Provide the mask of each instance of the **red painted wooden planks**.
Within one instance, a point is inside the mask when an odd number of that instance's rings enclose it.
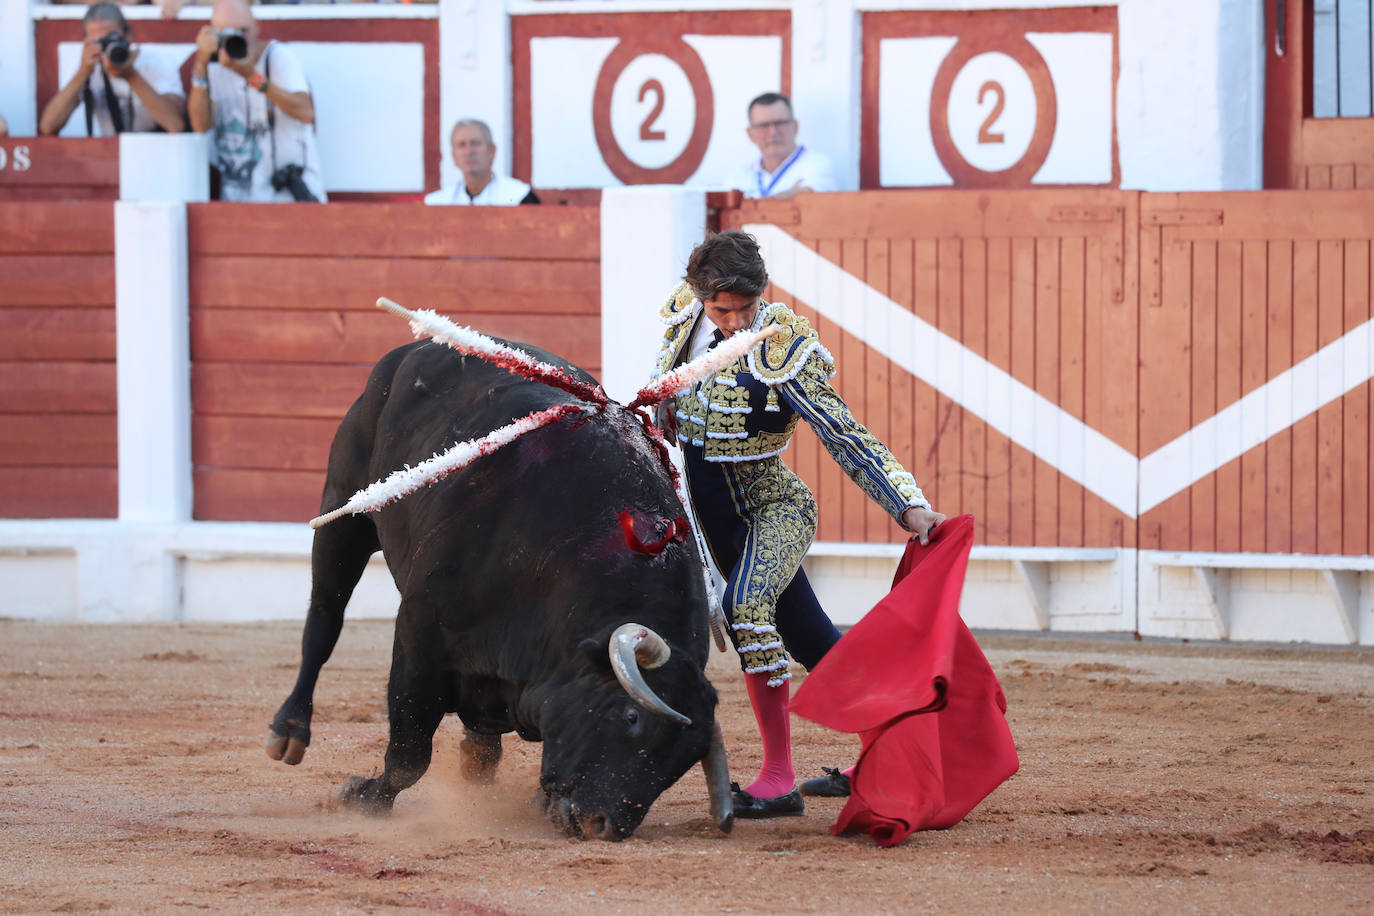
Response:
[[[192,444],[194,465],[201,468],[229,468],[323,472],[327,467],[329,451],[339,421],[333,418],[274,417],[197,415],[192,420]]]
[[[117,465],[117,423],[114,414],[69,414],[47,412],[36,414],[12,414],[0,416],[0,425],[4,431],[0,439],[0,466],[14,468],[98,467],[113,468]],[[0,506],[6,500],[0,497]]]
[[[1242,394],[1242,245],[1239,241],[1217,241],[1216,292],[1216,367],[1215,404],[1220,408],[1233,404]],[[1215,478],[1215,549],[1222,552],[1238,552],[1241,548],[1241,466],[1239,458],[1226,462],[1217,470]],[[1219,440],[1218,447],[1230,444]]]
[[[264,470],[254,469],[198,469],[193,474],[194,499],[193,516],[196,520],[305,522],[317,515],[325,476],[323,471]]]
[[[406,322],[382,311],[261,311],[242,309],[193,309],[191,317],[191,349],[193,360],[281,362],[308,364],[342,364],[373,363],[388,351],[413,339]],[[593,372],[600,367],[600,325],[594,317],[492,313],[471,322],[481,332],[546,348]]]
[[[112,307],[99,309],[81,308],[41,307],[37,308],[0,308],[0,361],[113,361],[115,357],[115,315]]]
[[[994,237],[987,240],[987,290],[986,357],[991,364],[1008,372],[1012,364],[1012,246],[1010,238]],[[1005,434],[988,428],[986,436],[986,500],[985,519],[980,519],[979,533],[983,542],[995,545],[1007,545],[1012,543],[1011,523],[1014,494],[1012,483],[1012,445]],[[1010,393],[1005,384],[989,386],[988,399],[1007,399]]]
[[[412,309],[433,309],[461,323],[480,320],[466,316],[494,313],[576,314],[600,316],[600,265],[594,260],[577,261],[398,257],[315,257],[203,256],[195,258],[190,273],[190,299],[193,306],[235,308],[352,309],[374,310],[377,298],[384,296]]]
[[[0,173],[0,188],[20,194],[29,189],[69,189],[77,193],[90,189],[117,189],[119,184],[119,144],[116,138],[0,137]],[[16,164],[21,160],[27,164],[22,169]]]
[[[107,362],[55,361],[30,361],[26,362],[0,362],[0,414],[9,413],[44,414],[49,412],[72,413],[112,413],[116,410],[115,387],[115,365]]]
[[[1191,242],[1191,379],[1191,423],[1196,424],[1212,416],[1217,410],[1217,243],[1209,241]],[[1212,551],[1217,549],[1216,476],[1214,472],[1196,481],[1190,492],[1190,523],[1189,548],[1193,550]]]
[[[191,255],[239,255],[348,257],[461,258],[498,258],[544,260],[586,260],[600,258],[599,207],[431,207],[420,204],[331,204],[319,207],[283,207],[272,204],[215,204],[188,205],[188,230]]]
[[[0,517],[20,519],[61,518],[112,518],[118,514],[117,473],[113,467],[26,467],[16,468],[0,467]]]
[[[6,255],[111,254],[114,249],[114,207],[110,202],[13,202],[0,207],[0,251]]]
[[[114,257],[107,253],[88,254],[0,254],[0,308],[27,306],[111,307],[114,303]]]
[[[1370,507],[1370,382],[1354,387],[1344,398],[1342,405],[1342,454],[1341,477],[1342,507],[1342,553],[1354,555],[1367,554],[1370,544],[1369,524],[1374,515]],[[1370,319],[1370,241],[1366,239],[1348,239],[1343,241],[1343,329],[1348,332]]]

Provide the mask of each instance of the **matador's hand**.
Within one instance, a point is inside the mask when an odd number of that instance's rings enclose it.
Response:
[[[913,533],[913,536],[918,537],[922,545],[928,544],[930,536],[938,525],[946,520],[946,516],[930,508],[920,507],[910,507],[904,511],[901,517],[902,526]]]

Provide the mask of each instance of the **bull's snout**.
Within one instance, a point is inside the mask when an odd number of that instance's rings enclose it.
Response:
[[[596,839],[612,842],[620,841],[628,836],[630,831],[616,825],[608,815],[601,811],[592,812],[580,811],[570,798],[553,799],[541,792],[537,800],[549,818],[569,835],[583,839]]]
[[[617,841],[623,838],[621,833],[615,828],[604,814],[597,813],[579,819],[579,831],[584,838],[608,841]]]

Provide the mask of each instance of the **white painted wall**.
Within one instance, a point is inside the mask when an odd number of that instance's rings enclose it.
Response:
[[[37,130],[36,83],[33,32],[31,25],[31,0],[0,0],[0,115],[7,121],[10,136],[33,136]]]
[[[1118,5],[1121,68],[1117,99],[1122,187],[1154,191],[1221,190],[1255,189],[1262,186],[1263,24],[1261,5],[1250,0],[1123,0]]]

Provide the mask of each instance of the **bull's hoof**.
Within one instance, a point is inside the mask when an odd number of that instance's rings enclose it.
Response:
[[[366,778],[352,775],[345,783],[338,793],[337,798],[346,807],[371,816],[383,816],[391,813],[394,797],[386,796],[381,790],[381,780],[377,778]]]
[[[308,736],[303,740],[298,737],[279,734],[270,728],[266,748],[267,755],[273,760],[280,761],[293,766],[299,764],[305,755],[309,741]]]
[[[311,739],[310,724],[311,714],[309,709],[301,710],[288,700],[278,711],[269,727],[269,733],[266,750],[270,758],[293,766],[299,764],[304,756]]]
[[[494,781],[498,765],[502,756],[501,735],[487,735],[468,732],[460,743],[460,774],[466,781],[481,784],[490,784]]]

